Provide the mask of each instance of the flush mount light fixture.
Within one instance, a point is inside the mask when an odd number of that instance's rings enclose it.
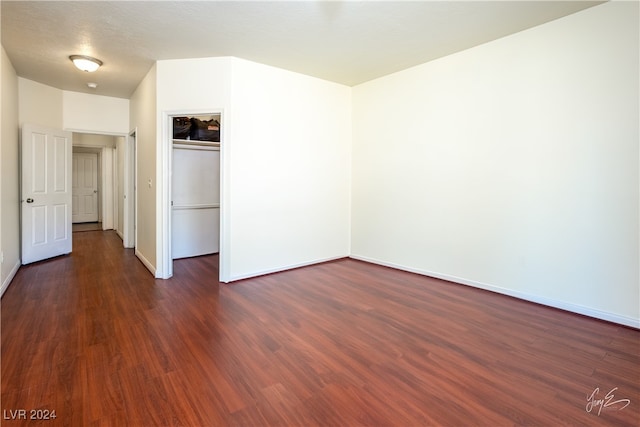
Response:
[[[102,61],[92,57],[83,55],[72,55],[68,57],[74,64],[77,68],[83,71],[88,72],[93,72],[97,70],[101,65],[103,65]]]

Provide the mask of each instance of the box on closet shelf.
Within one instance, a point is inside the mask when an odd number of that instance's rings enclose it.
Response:
[[[195,117],[191,117],[190,138],[192,140],[196,140],[216,142],[220,142],[220,123],[216,119],[206,120],[202,120]]]
[[[173,117],[173,139],[189,139],[191,130],[191,119],[188,117]]]

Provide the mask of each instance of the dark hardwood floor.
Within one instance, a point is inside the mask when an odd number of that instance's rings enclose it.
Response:
[[[640,331],[552,309],[484,291],[347,259],[224,285],[217,282],[217,256],[192,258],[175,262],[172,280],[155,280],[113,232],[74,233],[74,254],[21,268],[1,302],[1,381],[2,425],[77,426],[263,426],[420,426],[595,425],[638,426],[640,419]],[[21,409],[27,418],[55,410],[55,421],[23,420]]]

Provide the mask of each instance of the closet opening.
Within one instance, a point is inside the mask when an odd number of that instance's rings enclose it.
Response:
[[[221,209],[220,196],[221,164],[221,113],[208,113],[206,114],[174,114],[169,117],[171,125],[171,136],[170,221],[170,271],[173,272],[172,260],[220,253],[220,213]],[[213,262],[218,262],[219,257],[215,257]]]

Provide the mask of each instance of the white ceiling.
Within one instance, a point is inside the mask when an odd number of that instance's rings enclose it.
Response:
[[[1,41],[19,76],[65,90],[128,98],[156,60],[225,56],[234,56],[349,85],[354,85],[416,65],[526,29],[601,3],[592,1],[243,1],[5,1],[1,2]],[[100,58],[105,64],[98,72],[90,74],[77,71],[67,57],[72,54],[84,54]],[[98,82],[98,89],[88,89],[87,82]]]

